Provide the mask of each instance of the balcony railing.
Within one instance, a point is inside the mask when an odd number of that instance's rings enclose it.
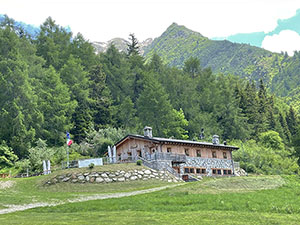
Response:
[[[169,160],[175,162],[186,162],[186,155],[180,154],[166,153],[156,152],[152,154],[145,155],[145,159],[150,160]]]

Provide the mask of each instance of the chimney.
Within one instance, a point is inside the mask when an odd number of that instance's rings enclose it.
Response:
[[[217,135],[213,135],[212,142],[214,145],[218,145],[219,143],[219,136]]]
[[[144,128],[144,136],[150,138],[152,138],[152,128],[147,126]]]

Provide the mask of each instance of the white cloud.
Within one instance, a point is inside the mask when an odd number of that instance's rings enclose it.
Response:
[[[294,50],[300,50],[300,35],[294,31],[290,30],[284,30],[277,34],[270,36],[266,36],[264,39],[262,43],[262,47],[273,52],[278,52],[279,54],[282,50],[284,52],[286,51],[289,55],[293,55]]]

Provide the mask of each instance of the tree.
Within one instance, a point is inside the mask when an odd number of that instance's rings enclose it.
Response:
[[[90,82],[89,81],[90,87],[90,95],[91,101],[90,99],[91,110],[93,111],[93,115],[94,125],[96,129],[98,129],[112,123],[112,110],[111,106],[112,102],[110,90],[108,88],[105,82],[106,80],[106,76],[100,64],[93,66],[89,74]]]
[[[127,53],[128,56],[135,55],[139,55],[139,48],[138,41],[134,34],[132,33],[130,34],[129,35],[129,41]]]
[[[30,85],[29,80],[27,65],[20,54],[17,47],[19,40],[17,36],[10,28],[0,29],[0,45],[4,47],[0,51],[0,103],[1,107],[0,116],[0,139],[6,140],[8,146],[12,147],[15,152],[20,158],[25,156],[30,145],[35,140],[35,132],[42,120],[42,115],[38,109],[37,102],[37,97],[34,93]]]
[[[182,111],[178,113],[172,107],[167,94],[161,85],[155,80],[150,77],[144,81],[144,88],[137,102],[138,116],[142,126],[152,126],[154,135],[166,137],[170,137],[174,135],[175,138],[181,138],[186,137],[186,132],[184,128],[187,124],[184,118]],[[179,118],[182,121],[178,121]]]
[[[90,108],[90,104],[91,100],[89,97],[89,81],[87,72],[84,71],[83,67],[80,63],[80,60],[76,59],[71,56],[67,62],[63,67],[60,72],[61,78],[64,83],[68,85],[70,92],[71,100],[75,100],[77,102],[77,106],[72,116],[72,121],[74,125],[73,129],[71,131],[74,136],[74,141],[79,142],[84,139],[86,133],[92,124],[92,117],[93,113]]]
[[[69,89],[66,84],[63,84],[59,75],[51,65],[49,68],[43,71],[41,67],[41,72],[34,78],[37,80],[35,88],[35,92],[38,93],[38,108],[43,114],[44,121],[41,125],[41,129],[37,130],[37,136],[42,139],[47,140],[50,145],[61,145],[65,142],[63,133],[64,134],[66,130],[70,130],[72,128],[71,121],[71,116],[75,111],[77,104],[76,100],[71,100],[70,93]]]
[[[190,57],[187,61],[185,61],[183,70],[188,73],[191,77],[195,77],[196,76],[201,72],[200,61],[199,59],[194,57]]]
[[[286,119],[287,125],[289,129],[290,133],[292,136],[296,134],[297,130],[296,131],[298,124],[298,120],[297,115],[293,107],[291,106],[290,105],[289,112],[287,114]]]
[[[46,61],[45,67],[53,66],[56,70],[60,70],[68,59],[70,54],[70,41],[73,33],[67,31],[65,28],[58,26],[52,18],[48,17],[44,23],[40,27],[40,32],[35,41],[37,48],[37,55],[43,57]]]
[[[6,167],[11,167],[13,166],[15,161],[18,159],[17,155],[14,154],[12,148],[7,146],[7,144],[3,141],[0,145],[0,170]]]

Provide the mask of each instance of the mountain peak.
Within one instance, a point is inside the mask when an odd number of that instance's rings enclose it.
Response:
[[[194,34],[199,36],[204,37],[201,33],[194,31],[182,25],[180,25],[175,22],[173,22],[167,29],[165,32],[178,32],[178,35],[184,35],[182,36],[190,35]]]

